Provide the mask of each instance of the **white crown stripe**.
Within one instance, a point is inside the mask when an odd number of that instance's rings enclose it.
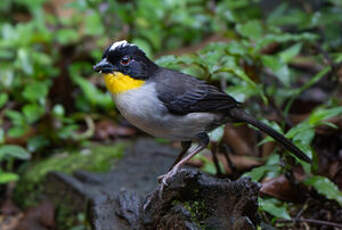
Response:
[[[126,40],[124,40],[120,41],[114,42],[110,48],[110,51],[112,51],[119,47],[132,46],[136,46],[136,45],[128,43]]]

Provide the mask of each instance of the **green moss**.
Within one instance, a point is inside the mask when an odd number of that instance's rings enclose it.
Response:
[[[205,229],[205,227],[203,223],[203,220],[208,217],[208,215],[205,203],[204,201],[194,200],[192,201],[188,201],[183,203],[183,207],[188,211],[190,212],[192,221],[198,225],[201,229]],[[180,203],[179,201],[178,204]]]
[[[48,172],[53,171],[58,171],[63,172],[69,174],[76,170],[83,170],[95,172],[103,172],[107,171],[112,167],[114,162],[122,157],[125,144],[120,143],[113,145],[98,145],[94,144],[88,149],[81,151],[75,151],[69,154],[68,153],[56,155],[50,158],[39,162],[29,169],[24,175],[24,180],[32,183],[36,183],[40,181]]]
[[[184,203],[184,207],[191,213],[192,217],[198,220],[202,220],[206,218],[207,216],[207,212],[205,203],[202,201],[198,201],[197,200],[190,202],[186,202]]]
[[[74,151],[70,153],[57,154],[47,159],[32,164],[32,166],[26,168],[22,173],[21,179],[17,184],[15,194],[15,198],[20,205],[27,206],[31,206],[38,200],[42,190],[40,183],[47,173],[54,171],[63,172],[69,174],[76,170],[84,170],[94,172],[104,172],[109,171],[116,161],[123,156],[124,149],[127,143],[121,143],[123,142],[112,145],[106,145],[92,144],[85,150]]]
[[[90,230],[91,228],[89,223],[87,222],[85,213],[81,212],[76,213],[67,206],[62,204],[61,204],[56,211],[56,222],[59,230]]]

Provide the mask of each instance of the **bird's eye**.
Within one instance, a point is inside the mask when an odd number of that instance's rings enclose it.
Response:
[[[130,63],[131,59],[128,57],[123,57],[120,62],[122,65],[128,65]]]

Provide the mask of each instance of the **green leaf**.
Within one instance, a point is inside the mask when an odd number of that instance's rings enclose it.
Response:
[[[14,110],[7,110],[6,112],[5,110],[5,115],[10,119],[13,124],[13,125],[20,126],[18,125],[23,125],[25,124],[25,120],[23,115],[19,112]]]
[[[320,108],[316,109],[309,117],[309,124],[314,125],[320,124],[323,121],[328,119],[339,115],[342,114],[342,106],[337,107],[328,109]]]
[[[7,135],[13,138],[18,138],[24,135],[28,130],[28,126],[13,126],[15,127],[10,128],[7,133],[9,134]]]
[[[5,93],[1,93],[0,96],[0,109],[5,105],[8,100],[8,95]]]
[[[204,162],[204,164],[202,168],[201,169],[206,172],[210,174],[215,174],[217,170],[216,171],[216,167],[213,161],[210,160],[206,157],[201,154],[197,154],[194,158],[195,159],[197,159],[203,162]],[[219,167],[222,169],[220,170],[224,170],[224,167],[221,162],[219,162]]]
[[[33,72],[33,66],[31,62],[31,58],[28,50],[26,49],[22,49],[22,48],[18,50],[18,64],[20,67],[26,74],[31,75]]]
[[[313,186],[317,191],[319,193],[325,196],[326,198],[335,200],[336,201],[341,205],[342,205],[342,193],[338,188],[332,181],[325,177],[321,176],[314,176],[304,181],[304,184]]]
[[[52,110],[53,115],[57,117],[64,117],[65,111],[63,105],[58,104],[54,106]]]
[[[1,172],[0,170],[0,184],[5,184],[9,182],[18,180],[19,178],[20,177],[16,174],[12,173]]]
[[[226,88],[225,92],[240,102],[244,102],[249,98],[253,96],[258,96],[259,94],[259,89],[253,88],[255,87],[250,87],[250,85],[242,83],[243,84],[239,84],[232,86]]]
[[[314,128],[309,128],[311,129],[304,129],[302,130],[293,137],[293,141],[295,142],[299,141],[303,144],[306,145],[310,145],[315,135],[315,131]]]
[[[92,14],[89,14],[84,18],[85,22],[85,34],[88,35],[102,35],[104,32],[104,30],[102,22],[100,17],[98,13],[93,12]]]
[[[5,133],[3,128],[0,128],[0,144],[3,144],[5,141]]]
[[[285,108],[285,114],[287,115],[296,97],[304,91],[320,80],[323,77],[332,69],[330,68],[332,67],[328,66],[324,68],[318,73],[308,81],[300,88],[295,90],[293,93],[291,98],[287,104]]]
[[[30,154],[25,149],[20,146],[14,145],[4,145],[0,147],[0,160],[5,158],[6,157],[11,157],[23,160],[26,160],[30,158]]]
[[[169,68],[176,68],[177,64],[177,59],[175,55],[165,55],[167,56],[163,56],[156,60],[156,63],[161,66]]]
[[[23,92],[23,97],[28,100],[33,102],[46,97],[48,93],[48,86],[46,83],[42,82],[34,82],[30,84],[27,84]]]
[[[287,206],[285,204],[274,198],[269,198],[265,199],[263,198],[259,198],[259,205],[260,209],[267,212],[272,215],[276,217],[285,219],[290,220],[291,218],[287,210]]]
[[[64,45],[67,44],[73,43],[78,41],[79,37],[79,36],[78,32],[73,29],[61,29],[57,30],[56,38],[58,42]]]
[[[136,38],[132,40],[132,43],[136,44],[137,46],[143,50],[144,50],[145,54],[149,57],[152,57],[152,48],[150,44],[145,40],[138,38]]]
[[[35,51],[37,52],[32,53],[32,57],[35,63],[41,66],[48,66],[48,68],[54,68],[51,66],[53,63],[53,56],[49,56],[51,55],[46,53]],[[48,71],[50,72],[51,70],[49,69]]]
[[[290,139],[294,138],[296,135],[300,135],[300,133],[308,129],[312,129],[313,128],[311,124],[310,126],[307,122],[303,121],[305,122],[300,123],[292,128],[286,133],[286,137]]]
[[[28,151],[33,152],[34,152],[40,149],[49,145],[50,141],[46,138],[43,136],[34,136],[28,140],[27,147]]]
[[[280,59],[285,63],[287,63],[291,61],[292,59],[298,55],[302,47],[302,43],[298,43],[283,51],[279,54]]]
[[[305,42],[311,41],[315,41],[318,37],[316,34],[308,33],[295,34],[287,33],[281,33],[277,34],[268,34],[263,37],[263,38],[258,40],[255,46],[255,51],[258,51],[264,47],[270,44],[275,42],[279,43],[283,43],[292,41],[297,42],[301,41],[302,42],[307,41]]]
[[[30,124],[35,122],[40,119],[42,115],[44,115],[45,112],[44,107],[41,106],[37,104],[28,104],[24,106],[22,110],[27,120]]]
[[[279,167],[280,168],[278,164],[273,164],[275,165],[265,165],[258,167],[254,168],[250,171],[244,174],[243,173],[243,177],[252,177],[250,178],[254,181],[258,181],[266,175],[266,173],[270,172],[271,171],[279,171]]]
[[[246,55],[247,51],[246,45],[245,47],[242,42],[232,41],[227,44],[225,42],[224,45],[225,47],[226,45],[228,53],[232,55],[239,55],[241,56]]]
[[[77,124],[73,124],[71,125],[63,126],[58,132],[58,134],[57,132],[59,138],[62,139],[67,139],[72,137],[72,136],[79,128]]]
[[[261,58],[261,59],[263,63],[263,65],[264,65],[269,68],[273,71],[275,72],[276,71],[280,69],[284,64],[278,57],[270,55],[263,55]]]
[[[3,59],[8,60],[8,59],[10,60],[14,58],[14,53],[8,50],[0,50],[0,58]]]
[[[268,102],[261,87],[251,80],[248,76],[242,69],[237,66],[231,67],[223,67],[216,70],[216,73],[224,72],[231,73],[238,77],[247,83],[249,86],[250,87],[257,91],[259,95],[263,100],[266,105]]]
[[[272,24],[272,21],[277,20],[277,18],[278,18],[284,15],[288,7],[288,3],[286,2],[280,4],[278,4],[280,5],[271,11],[267,19],[267,24]]]
[[[342,7],[342,2],[339,0],[329,0],[329,2],[335,5],[337,6],[335,7]]]
[[[289,86],[290,84],[290,71],[287,64],[280,58],[278,56],[264,55],[263,55],[261,59],[266,67],[270,68],[270,69],[275,75],[285,86]]]
[[[87,104],[88,108],[90,103],[90,105],[96,106],[94,105],[99,105],[106,108],[111,107],[113,107],[113,103],[112,99],[110,95],[102,92],[97,88],[94,85],[94,84],[81,77],[77,74],[73,74],[72,76],[72,80],[77,84],[78,84],[84,94],[86,100],[87,99],[89,104]]]
[[[279,173],[281,168],[279,162],[280,162],[280,158],[279,155],[275,154],[273,154],[269,156],[265,165],[258,167],[254,168],[250,171],[242,175],[242,176],[247,177],[252,177],[250,178],[254,181],[258,181],[267,175],[269,177],[275,177],[280,174]]]
[[[282,129],[276,122],[267,120],[266,119],[262,119],[262,122],[273,128],[273,129],[282,134],[283,134],[283,130]],[[268,137],[265,137],[262,141],[257,144],[260,145],[261,145],[271,141],[275,141],[274,140],[271,136],[266,136]],[[255,127],[251,126],[251,127],[256,129],[257,130]]]
[[[252,40],[257,40],[262,37],[263,32],[262,23],[261,25],[260,21],[255,20],[251,20],[244,24],[238,24],[236,27],[236,29],[241,35],[246,37]]]
[[[291,82],[289,81],[291,80],[290,75],[290,71],[288,67],[289,66],[285,64],[281,66],[282,67],[278,69],[274,72],[277,77],[284,85],[288,87],[289,86]]]
[[[9,66],[8,64],[7,68],[5,62],[3,62],[3,66],[0,69],[0,87],[1,85],[9,89],[13,86],[14,81],[15,77],[14,70],[13,66]]]

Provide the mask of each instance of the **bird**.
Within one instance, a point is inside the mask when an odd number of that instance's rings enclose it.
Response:
[[[231,96],[214,86],[193,76],[174,70],[162,67],[148,58],[144,51],[134,44],[123,40],[114,42],[105,49],[101,61],[93,66],[94,71],[103,74],[106,87],[111,94],[117,108],[124,118],[143,131],[153,136],[181,142],[182,149],[167,173],[159,177],[161,183],[167,185],[169,180],[187,161],[207,147],[209,140],[208,133],[223,124],[230,122],[242,122],[247,123],[266,133],[303,161],[311,163],[311,159],[287,138],[269,126],[245,112],[241,104]]]

